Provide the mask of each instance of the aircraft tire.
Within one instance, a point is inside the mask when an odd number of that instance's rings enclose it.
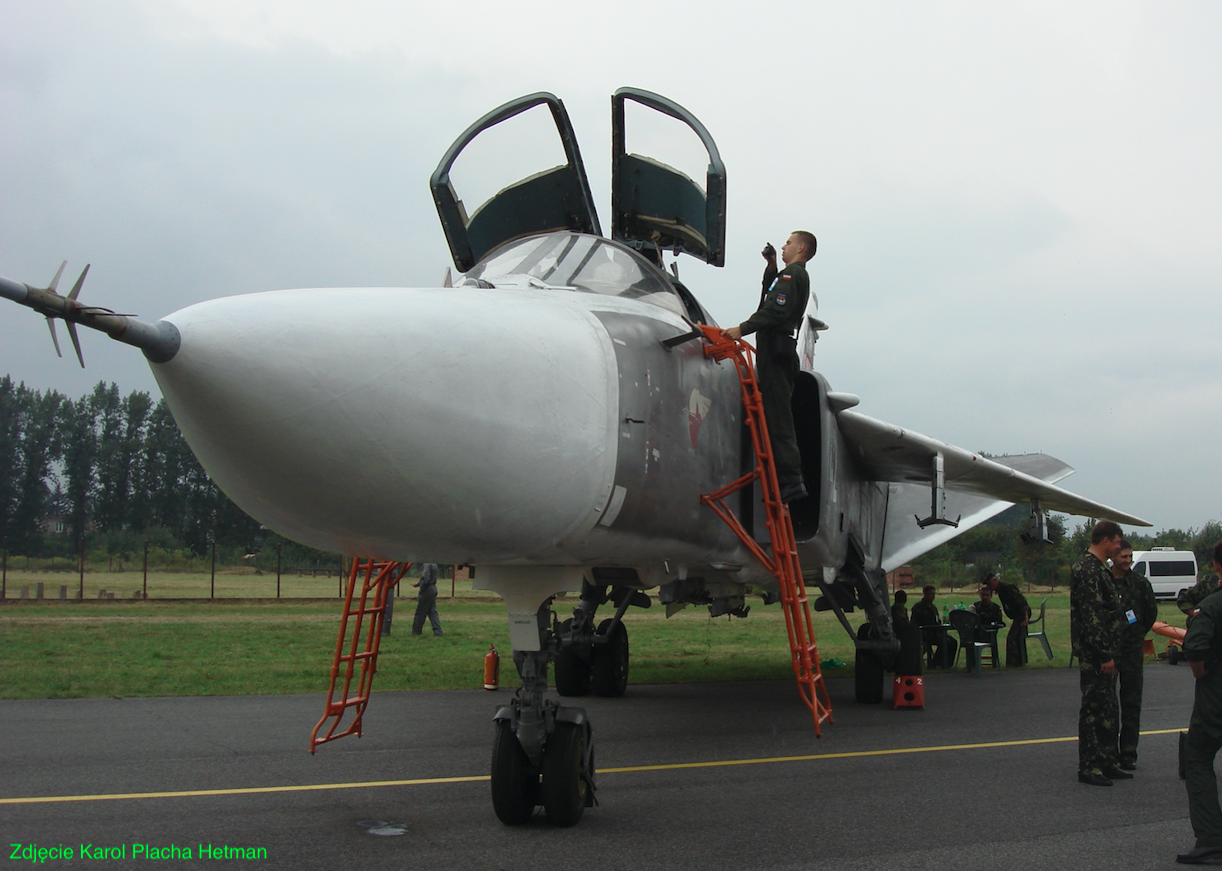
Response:
[[[591,662],[581,656],[572,646],[560,650],[554,664],[554,685],[558,694],[563,697],[584,696],[591,690],[593,668]],[[571,618],[561,623],[561,635],[566,634],[572,622]]]
[[[491,788],[494,811],[501,822],[507,825],[520,825],[529,820],[538,801],[539,787],[538,774],[533,771],[509,720],[496,722],[491,771]]]
[[[594,649],[592,676],[592,689],[597,695],[605,697],[620,697],[624,695],[628,683],[629,661],[629,644],[626,626],[620,621],[603,644],[595,644]],[[609,618],[601,623],[598,628],[598,635],[605,635],[614,621]]]
[[[1179,648],[1175,645],[1169,645],[1168,647],[1167,660],[1169,665],[1177,665],[1180,660],[1180,653]]]
[[[586,754],[587,734],[585,725],[566,722],[557,722],[544,750],[543,764],[542,801],[548,821],[559,827],[571,827],[581,819],[587,802],[588,784],[586,773],[582,770]]]
[[[864,704],[877,704],[882,702],[883,698],[884,668],[881,660],[872,651],[857,649],[855,653],[855,701]],[[862,625],[858,633],[858,637],[864,639],[869,637],[869,623]]]

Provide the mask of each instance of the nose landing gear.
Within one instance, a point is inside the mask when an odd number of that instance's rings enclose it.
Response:
[[[505,825],[519,825],[529,820],[536,806],[542,804],[549,822],[562,828],[576,825],[587,807],[595,806],[595,768],[591,726],[583,708],[562,707],[558,702],[545,698],[548,662],[555,658],[558,644],[550,624],[550,606],[546,604],[538,611],[541,645],[539,650],[516,650],[513,657],[523,683],[511,703],[496,711],[491,773],[491,790],[495,814]]]

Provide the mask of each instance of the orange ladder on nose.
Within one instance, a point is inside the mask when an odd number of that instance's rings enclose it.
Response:
[[[331,670],[329,690],[324,714],[311,733],[310,753],[314,753],[319,745],[353,734],[361,737],[363,716],[370,697],[385,616],[387,600],[412,563],[406,562],[363,561],[356,558],[353,562],[347,587],[336,650]],[[356,693],[351,695],[351,687],[359,661],[360,671]],[[337,732],[349,710],[354,715],[345,730]],[[342,671],[343,678],[342,689],[337,700],[336,687]],[[356,592],[358,581],[361,585],[358,598]],[[363,647],[358,651],[363,636]]]
[[[701,502],[711,507],[777,580],[786,621],[793,667],[800,695],[813,714],[816,737],[821,736],[821,724],[834,721],[816,646],[812,618],[798,556],[789,508],[780,499],[774,459],[763,408],[762,395],[756,378],[751,347],[740,340],[729,339],[716,327],[700,326],[706,340],[704,354],[718,361],[733,359],[741,386],[746,420],[757,462],[753,470],[715,492],[701,496]],[[725,504],[726,498],[758,480],[761,485],[772,552],[771,557],[743,527],[738,518]]]

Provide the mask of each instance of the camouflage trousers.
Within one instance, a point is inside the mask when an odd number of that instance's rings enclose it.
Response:
[[[1099,774],[1118,765],[1118,705],[1116,691],[1116,674],[1104,675],[1091,666],[1080,669],[1081,704],[1079,718],[1079,774]]]
[[[1140,720],[1144,679],[1144,658],[1139,645],[1135,650],[1123,650],[1116,660],[1119,689],[1120,730],[1119,735],[1119,757],[1121,762],[1136,763],[1140,729]]]

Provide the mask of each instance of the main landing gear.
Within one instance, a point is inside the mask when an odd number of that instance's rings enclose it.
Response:
[[[629,667],[629,645],[627,628],[621,620],[627,608],[634,605],[645,608],[651,605],[649,597],[639,590],[617,587],[608,595],[605,588],[587,584],[583,585],[582,597],[573,617],[559,624],[556,633],[559,645],[555,663],[555,686],[558,694],[565,697],[586,695],[591,692],[603,697],[620,697],[626,692]],[[600,621],[595,631],[595,612],[598,605],[612,601],[617,607],[614,617]]]

